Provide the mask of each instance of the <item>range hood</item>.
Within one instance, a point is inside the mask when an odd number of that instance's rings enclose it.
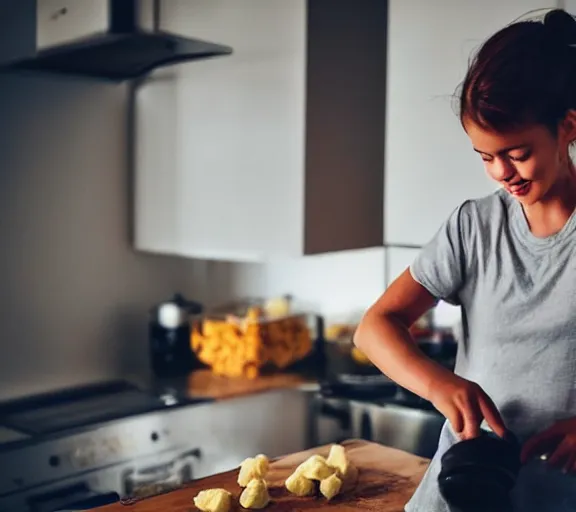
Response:
[[[32,57],[8,64],[5,68],[58,73],[119,81],[141,78],[154,69],[172,64],[231,54],[233,48],[199,39],[181,36],[161,30],[162,1],[156,0],[37,0],[37,53]]]

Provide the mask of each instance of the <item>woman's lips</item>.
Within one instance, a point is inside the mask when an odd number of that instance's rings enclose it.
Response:
[[[517,196],[523,196],[527,195],[530,191],[531,187],[531,182],[529,181],[524,181],[520,183],[519,184],[508,187],[508,190],[512,195]]]

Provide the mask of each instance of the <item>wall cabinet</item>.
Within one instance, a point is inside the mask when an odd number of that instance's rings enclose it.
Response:
[[[220,37],[235,50],[232,56],[180,65],[168,74],[153,76],[135,89],[135,245],[139,250],[210,259],[261,261],[274,257],[296,256],[381,246],[383,242],[383,192],[387,3],[382,0],[176,0],[162,3],[163,28],[209,40]]]
[[[437,3],[420,0],[290,0],[176,0],[162,3],[163,28],[209,40],[221,40],[235,48],[233,56],[176,66],[169,76],[155,76],[136,89],[136,248],[147,251],[211,259],[259,261],[280,256],[296,256],[378,246],[418,247],[428,242],[452,210],[464,200],[489,194],[498,186],[488,179],[461,126],[455,109],[457,88],[464,76],[471,55],[485,39],[511,21],[535,9],[557,6],[555,1],[525,0],[490,8],[471,0],[447,0]]]
[[[475,154],[454,110],[454,94],[459,83],[463,80],[471,53],[490,35],[527,12],[536,9],[556,6],[556,1],[526,0],[490,5],[470,0],[443,0],[439,3],[425,0],[389,0],[389,22],[387,86],[385,182],[385,244],[423,245],[431,238],[452,210],[466,199],[482,196],[494,191],[496,187],[486,176],[480,158]]]

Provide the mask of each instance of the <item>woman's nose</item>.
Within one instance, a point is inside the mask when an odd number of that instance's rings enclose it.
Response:
[[[511,162],[505,159],[499,159],[495,162],[494,162],[492,175],[495,180],[500,181],[508,182],[512,180],[517,173],[516,169]]]

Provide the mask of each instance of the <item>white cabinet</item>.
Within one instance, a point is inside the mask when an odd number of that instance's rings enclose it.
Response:
[[[260,261],[275,257],[295,256],[381,246],[383,241],[383,159],[387,4],[381,0],[264,0],[176,0],[162,3],[162,29],[209,40],[224,40],[235,50],[232,56],[180,65],[172,70],[171,76],[153,78],[136,89],[135,177],[136,181],[135,244],[139,250],[210,259]]]
[[[422,245],[429,240],[452,210],[462,201],[492,192],[496,187],[486,176],[480,159],[472,150],[453,107],[456,88],[463,79],[471,52],[493,33],[525,13],[534,9],[556,6],[556,2],[537,0],[520,0],[513,2],[479,2],[471,0],[444,0],[433,2],[426,0],[389,0],[388,78],[387,89],[385,180],[385,244]]]

